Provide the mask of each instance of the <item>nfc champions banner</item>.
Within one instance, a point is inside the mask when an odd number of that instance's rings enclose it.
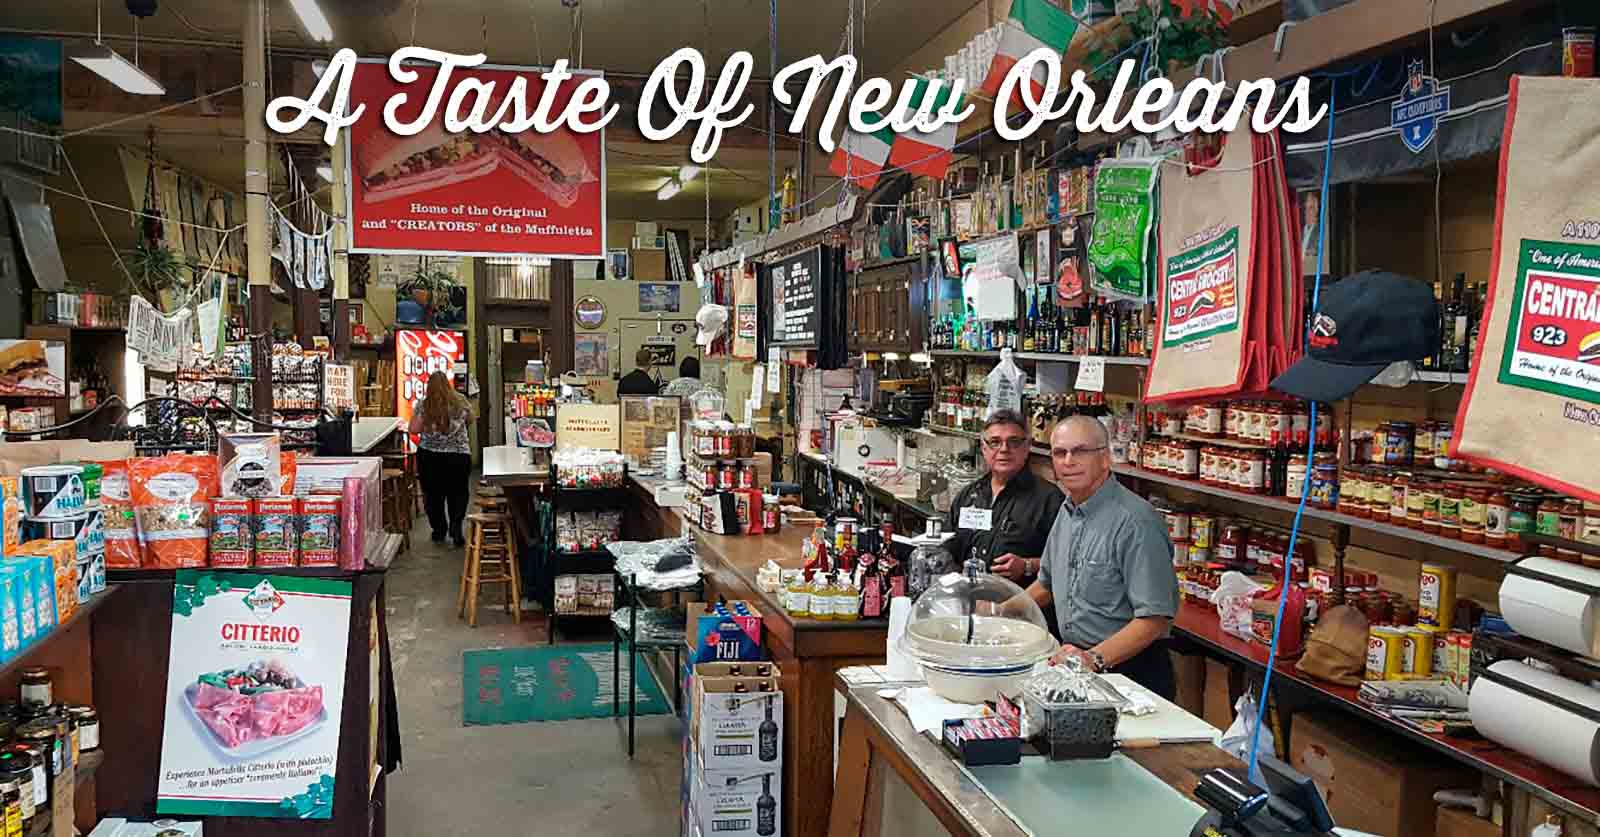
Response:
[[[1456,419],[1451,454],[1590,501],[1600,501],[1600,403],[1600,196],[1579,184],[1600,167],[1600,80],[1520,76],[1512,78],[1500,165],[1495,243],[1487,306],[1476,357]]]
[[[351,583],[328,579],[180,569],[175,580],[167,695],[157,807],[160,814],[326,819],[332,816],[351,606]]]

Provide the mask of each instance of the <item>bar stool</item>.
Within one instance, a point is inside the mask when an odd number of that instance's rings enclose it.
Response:
[[[400,534],[402,539],[402,551],[410,551],[410,533],[414,518],[408,499],[408,480],[402,468],[384,468],[381,473],[381,489],[383,496],[383,526],[386,531]]]
[[[469,532],[458,597],[458,615],[466,617],[470,627],[476,627],[477,599],[481,584],[504,584],[507,611],[513,616],[514,623],[520,623],[521,607],[521,584],[517,561],[515,541],[511,534],[508,516],[499,512],[477,512],[466,516]]]

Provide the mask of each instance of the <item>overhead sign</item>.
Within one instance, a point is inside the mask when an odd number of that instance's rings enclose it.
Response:
[[[1398,131],[1405,146],[1413,153],[1418,153],[1427,147],[1435,137],[1440,121],[1450,110],[1450,86],[1440,84],[1435,77],[1425,74],[1425,64],[1417,59],[1409,64],[1407,79],[1398,98],[1391,106],[1391,127]]]
[[[315,819],[332,817],[349,638],[352,584],[344,580],[179,569],[175,579],[166,701],[156,808],[160,814]]]
[[[448,108],[434,107],[432,120],[407,136],[390,127],[418,122],[431,98],[412,91],[386,120],[360,120],[349,126],[349,209],[352,252],[444,253],[477,256],[510,254],[584,259],[606,257],[604,131],[579,133],[566,126],[546,134],[531,130],[513,133],[497,128],[483,132],[452,131],[444,125]],[[492,113],[500,108],[513,85],[525,85],[526,95],[536,100],[544,96],[546,81],[539,68],[484,66],[453,69],[443,91],[443,101],[478,101],[470,91],[494,84],[485,109]],[[383,112],[389,99],[407,88],[393,79],[384,60],[366,60],[356,63],[350,87],[350,107]],[[550,97],[557,107],[564,106],[582,80],[601,74],[593,71],[574,71]],[[422,87],[432,87],[439,66],[419,63],[406,65]]]
[[[771,284],[776,309],[773,321],[773,344],[811,346],[817,343],[821,320],[821,305],[819,292],[822,270],[821,247],[814,246],[802,252],[776,261],[771,268]]]

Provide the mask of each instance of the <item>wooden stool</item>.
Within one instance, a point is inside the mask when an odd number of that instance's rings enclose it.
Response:
[[[480,584],[504,584],[506,606],[515,623],[520,623],[521,599],[521,585],[517,562],[516,547],[507,515],[495,512],[480,512],[467,515],[467,524],[470,529],[458,596],[458,615],[464,616],[471,627],[476,627],[477,601]]]
[[[408,501],[407,476],[401,468],[384,468],[381,473],[381,489],[383,496],[383,524],[386,531],[400,534],[402,538],[402,551],[410,551],[410,533],[414,516]]]

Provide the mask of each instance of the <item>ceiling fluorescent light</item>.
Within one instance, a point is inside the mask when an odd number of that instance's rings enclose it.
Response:
[[[691,164],[686,164],[679,169],[678,180],[683,183],[691,182],[702,171],[702,167]]]
[[[90,47],[73,51],[72,60],[112,83],[125,92],[140,95],[164,95],[166,89],[157,80],[107,46],[97,43]]]
[[[675,179],[670,179],[660,187],[657,192],[657,198],[662,201],[669,200],[680,192],[682,188],[682,184]]]
[[[328,182],[333,182],[334,174],[331,164],[322,164],[317,167],[316,172],[320,178]]]
[[[315,41],[326,42],[333,40],[333,33],[330,23],[318,6],[315,0],[290,0],[290,5],[293,10],[310,37]]]

